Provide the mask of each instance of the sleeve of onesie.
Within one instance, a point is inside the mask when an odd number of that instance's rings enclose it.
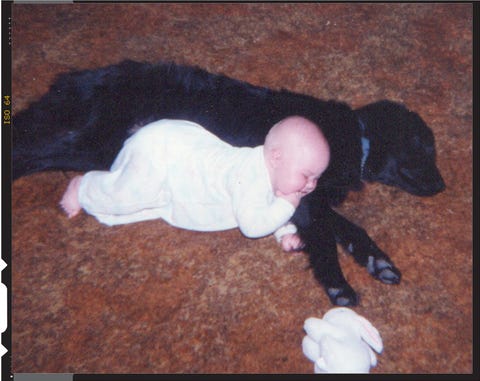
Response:
[[[262,204],[253,202],[246,197],[242,197],[241,200],[236,200],[236,204],[234,208],[236,215],[239,228],[244,235],[250,238],[257,238],[272,234],[287,223],[294,213],[295,209],[289,202],[281,198],[275,197],[270,204]]]
[[[261,145],[249,153],[250,156],[246,157],[238,171],[232,171],[229,183],[231,188],[232,202],[233,212],[235,216],[238,227],[244,235],[250,238],[257,238],[269,235],[274,233],[288,222],[295,212],[294,206],[289,202],[282,198],[276,197],[273,193],[267,171],[264,162],[263,149]],[[285,233],[280,232],[278,239]]]

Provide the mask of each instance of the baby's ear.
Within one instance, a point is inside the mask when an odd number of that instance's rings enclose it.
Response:
[[[266,152],[268,152],[268,156],[267,161],[268,159],[272,168],[277,168],[279,165],[282,155],[281,149],[277,147],[272,147]]]

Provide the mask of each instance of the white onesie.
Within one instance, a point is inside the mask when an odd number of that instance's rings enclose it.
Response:
[[[85,174],[79,187],[79,202],[86,212],[93,215],[101,222],[108,225],[116,225],[160,218],[177,227],[200,231],[217,231],[239,227],[243,234],[252,238],[265,236],[280,229],[281,235],[293,232],[285,226],[296,209],[287,201],[274,195],[264,158],[263,146],[237,148],[226,143],[197,124],[181,120],[160,120],[144,127],[127,140],[109,171],[92,171]]]

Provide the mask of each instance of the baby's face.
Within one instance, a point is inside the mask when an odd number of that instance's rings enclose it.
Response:
[[[329,161],[329,155],[328,151],[323,152],[317,149],[304,148],[300,149],[292,150],[289,154],[284,156],[276,170],[275,178],[274,191],[279,191],[285,194],[297,193],[301,198],[314,190],[320,177],[327,168]]]

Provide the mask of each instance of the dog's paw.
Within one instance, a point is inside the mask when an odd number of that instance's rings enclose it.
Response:
[[[386,284],[396,284],[400,283],[401,276],[401,272],[390,262],[386,259],[382,258],[376,258],[372,256],[368,256],[367,271],[375,278]]]
[[[340,306],[354,306],[358,305],[358,297],[355,291],[347,284],[340,287],[330,287],[326,289],[328,295],[332,304]]]

